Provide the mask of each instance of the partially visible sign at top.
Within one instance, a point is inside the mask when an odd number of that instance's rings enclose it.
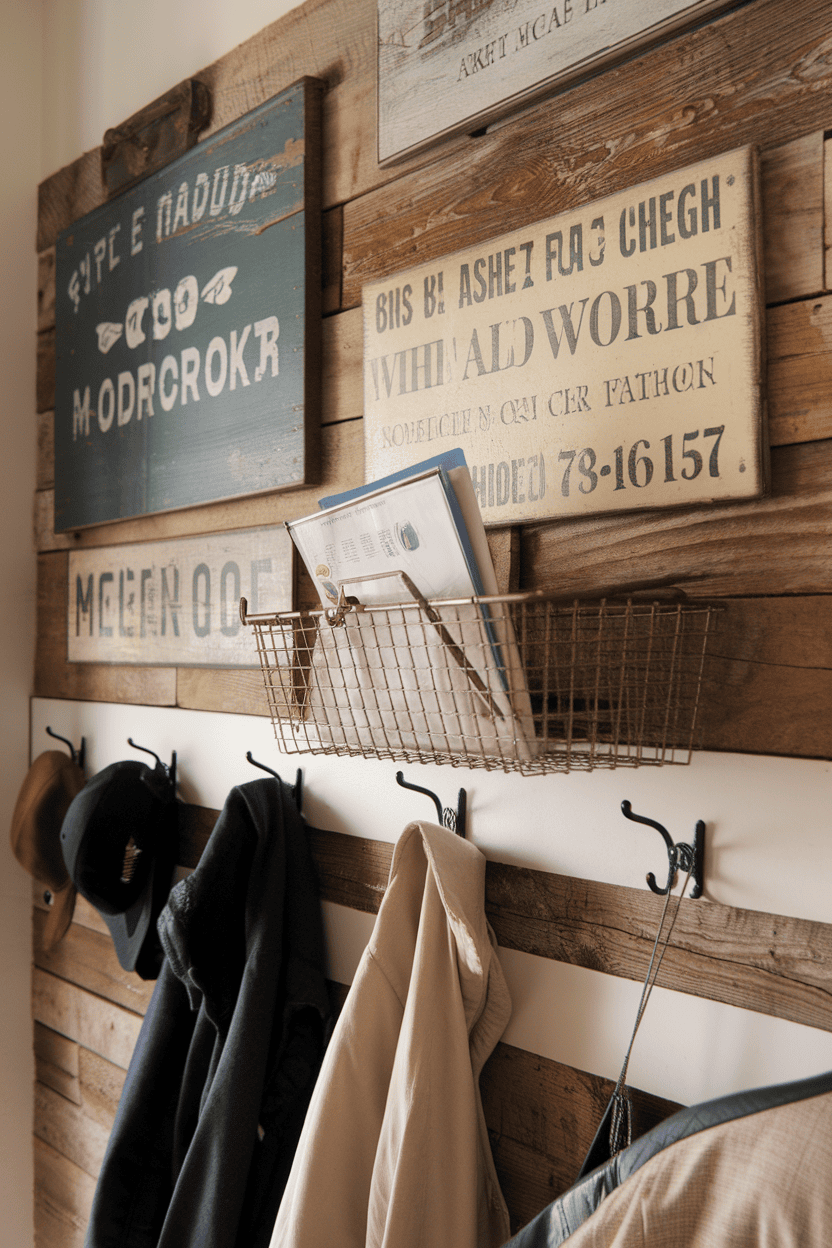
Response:
[[[319,326],[319,83],[307,78],[65,230],[57,240],[56,261],[55,531],[308,483],[314,476],[311,424],[317,417],[314,381],[319,367],[313,337]]]
[[[380,164],[392,163],[444,135],[477,128],[590,68],[596,68],[728,5],[732,0],[393,0],[391,0],[378,0],[378,139]]]
[[[762,392],[758,163],[753,148],[719,156],[363,287],[365,473],[371,481],[454,447],[463,448],[485,523],[494,526],[560,517],[757,497],[766,487],[767,443]]]

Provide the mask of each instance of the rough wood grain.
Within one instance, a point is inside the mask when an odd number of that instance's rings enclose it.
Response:
[[[34,913],[34,964],[41,969],[84,988],[98,996],[142,1015],[146,1012],[154,986],[154,981],[145,981],[135,974],[120,967],[110,933],[105,935],[73,922],[60,942],[50,950],[44,950],[42,937],[46,915],[37,908]]]
[[[322,315],[327,316],[339,311],[341,306],[341,276],[343,264],[343,208],[339,205],[322,214]]]
[[[824,149],[824,259],[825,289],[832,289],[832,139],[825,138]]]
[[[35,1084],[34,1135],[67,1158],[93,1178],[98,1176],[110,1130],[87,1116],[83,1109],[62,1097],[50,1088]]]
[[[657,982],[664,987],[826,1030],[832,1032],[832,926],[725,906],[704,900],[681,902]],[[568,878],[489,861],[486,878],[486,912],[502,946],[640,981],[646,974],[664,900],[647,891]]]
[[[34,1046],[36,1078],[39,1082],[49,1087],[67,1099],[77,1104],[81,1103],[79,1080],[79,1046],[74,1042],[35,1021],[34,1028]]]
[[[762,199],[763,207],[765,300],[767,304],[814,295],[825,289],[823,254],[824,213],[823,160],[824,138],[822,131],[817,131],[789,144],[764,151],[761,162]]]
[[[362,316],[359,308],[325,319],[323,323],[322,390],[322,424],[359,418],[363,416],[363,327]]]
[[[521,589],[557,586],[566,594],[587,595],[602,587],[626,589],[629,584],[671,584],[695,596],[729,596],[832,593],[832,556],[828,536],[832,522],[832,440],[773,449],[771,457],[771,496],[749,503],[731,503],[698,508],[638,513],[522,527]]]
[[[615,1083],[500,1042],[484,1067],[480,1082],[484,1109],[501,1187],[510,1209],[514,1229],[524,1224],[572,1185],[592,1141]],[[639,1136],[676,1111],[679,1105],[636,1089],[630,1089],[634,1113],[634,1136]]]
[[[37,322],[37,332],[53,328],[55,324],[55,280],[56,250],[54,246],[41,253],[38,258]]]
[[[37,432],[36,489],[39,491],[52,489],[54,485],[54,410],[36,413]]]
[[[55,328],[43,331],[37,335],[36,409],[37,414],[54,408],[55,398]]]
[[[705,900],[696,902],[684,900],[675,923],[672,944],[664,956],[658,983],[671,989],[832,1031],[832,926],[719,905]],[[635,980],[644,979],[663,901],[647,891],[571,878],[489,861],[486,870],[486,912],[501,946]],[[376,913],[387,883],[393,846],[339,833],[315,831],[310,841],[324,899],[370,913]]]
[[[832,758],[832,594],[805,598],[727,599],[711,644],[699,712],[700,744],[703,749],[820,758]]]
[[[784,22],[777,0],[761,0],[707,24],[669,46],[680,48],[677,57],[666,47],[651,50],[606,73],[583,82],[483,136],[454,159],[450,156],[344,205],[344,308],[359,304],[362,283],[435,258],[694,163],[712,154],[753,143],[774,147],[826,126],[829,120],[830,12],[825,0],[810,0]]]
[[[55,1149],[36,1137],[34,1143],[35,1215],[35,1242],[38,1248],[82,1248],[95,1188],[95,1180],[82,1169]]]
[[[766,314],[767,362],[767,390],[770,444],[774,446],[832,437],[832,296],[824,296],[769,309]]]
[[[178,668],[176,702],[181,708],[251,715],[268,716],[269,710],[260,669],[254,670],[242,669],[236,670],[191,668]],[[256,659],[255,643],[252,637],[252,656]]]
[[[89,992],[35,967],[32,982],[32,1007],[35,1020],[68,1038],[73,1040],[126,1070],[141,1026],[141,1016],[100,998]]]
[[[64,551],[38,557],[38,631],[36,640],[34,692],[36,696],[74,698],[93,701],[111,701],[166,706],[176,705],[176,673],[174,668],[157,668],[99,664],[70,664],[67,660],[67,556]]]
[[[81,1101],[85,1115],[110,1133],[126,1077],[126,1073],[123,1069],[100,1056],[83,1047],[79,1047],[79,1082]]]

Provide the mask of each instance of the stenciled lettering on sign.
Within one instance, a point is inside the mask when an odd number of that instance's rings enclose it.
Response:
[[[745,151],[541,224],[524,232],[365,288],[365,431],[368,480],[458,444],[464,448],[480,504],[489,523],[574,511],[690,503],[704,498],[752,496],[762,489],[759,342],[751,156]]]
[[[522,101],[531,100],[559,81],[565,82],[593,64],[598,66],[657,38],[661,33],[731,4],[728,0],[547,0],[378,0],[378,81],[379,155],[382,162],[396,160],[426,144],[429,139],[467,127],[469,133]]]
[[[251,612],[291,609],[292,548],[284,527],[278,528],[70,552],[69,584],[68,651],[70,661],[83,661],[223,666],[256,666],[257,659],[249,631],[242,628],[238,601],[245,595]]]

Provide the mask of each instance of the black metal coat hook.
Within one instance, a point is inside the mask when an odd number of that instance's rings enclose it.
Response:
[[[292,791],[295,804],[298,812],[302,812],[302,770],[299,768],[296,773],[296,780]],[[246,757],[247,761],[254,766],[270,774],[276,779],[280,780],[279,774],[270,767],[255,760],[252,755],[251,751],[246,751]]]
[[[662,835],[667,848],[669,864],[668,881],[666,887],[662,888],[657,883],[654,873],[650,872],[646,875],[647,884],[653,892],[659,895],[666,895],[674,885],[677,870],[690,871],[693,884],[689,894],[690,898],[695,899],[702,897],[704,885],[704,855],[705,823],[702,819],[697,822],[692,845],[685,843],[674,843],[666,829],[655,820],[632,812],[631,803],[625,799],[621,805],[622,812],[627,819],[652,827]]]
[[[398,771],[396,775],[396,781],[400,786],[413,791],[419,792],[431,798],[435,805],[439,823],[450,830],[465,838],[465,831],[467,799],[466,790],[460,789],[458,795],[458,802],[456,812],[452,808],[446,807],[444,811],[438,798],[431,790],[405,781],[402,772]]]
[[[77,752],[70,741],[66,738],[56,733],[47,725],[45,731],[51,737],[64,743],[69,749],[72,760],[82,771],[84,769],[85,755],[85,737],[81,738],[80,745]]]
[[[132,738],[128,737],[126,742],[133,748],[149,754],[156,759],[157,769],[161,771],[167,779],[175,792],[176,786],[176,771],[177,759],[176,752],[172,750],[170,766],[164,764],[156,753],[146,747],[141,746],[135,743]]]

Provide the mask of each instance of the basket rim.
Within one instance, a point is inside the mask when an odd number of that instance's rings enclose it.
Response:
[[[686,614],[708,612],[724,612],[727,608],[723,601],[708,599],[688,599],[682,591],[671,597],[634,597],[645,594],[645,590],[611,591],[585,596],[571,594],[566,595],[546,590],[533,590],[490,595],[482,595],[448,599],[410,600],[393,603],[364,605],[356,601],[347,602],[348,611],[366,613],[410,610],[419,612],[425,602],[432,608],[453,607],[473,605],[524,605],[549,603],[577,610],[584,608],[609,608],[621,610],[633,609],[647,611],[661,610],[668,613]],[[316,619],[329,620],[329,614],[338,612],[339,608],[314,608],[254,613],[248,613],[247,598],[241,597],[239,605],[241,622],[245,625],[269,625],[303,619]],[[652,592],[657,594],[662,591],[656,587]]]

